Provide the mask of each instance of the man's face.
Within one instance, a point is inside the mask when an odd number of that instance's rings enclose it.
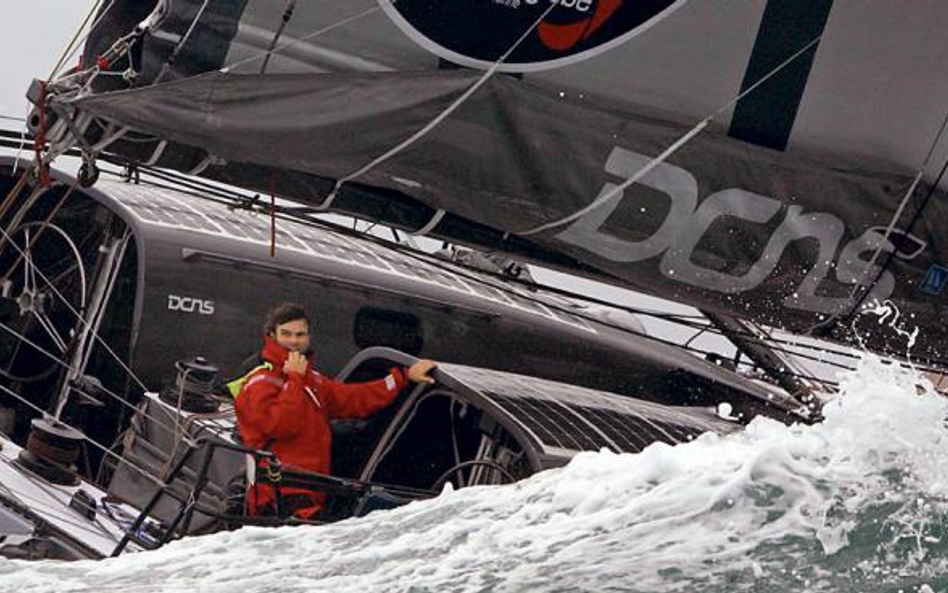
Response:
[[[304,352],[309,346],[310,341],[307,322],[302,319],[298,320],[293,320],[277,326],[274,331],[274,338],[280,346],[292,352]]]

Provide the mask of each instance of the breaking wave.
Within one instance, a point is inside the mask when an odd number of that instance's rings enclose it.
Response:
[[[841,396],[825,407],[825,420],[816,426],[788,426],[760,417],[738,434],[721,437],[709,433],[676,448],[657,443],[636,456],[606,452],[580,454],[567,467],[548,471],[513,486],[482,487],[446,492],[436,499],[324,527],[254,528],[179,541],[159,550],[102,561],[77,563],[0,561],[0,590],[7,591],[305,591],[662,591],[914,591],[929,593],[948,590],[948,401],[916,372],[866,356],[855,371],[842,376]]]

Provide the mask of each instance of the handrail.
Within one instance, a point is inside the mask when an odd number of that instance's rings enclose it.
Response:
[[[436,496],[434,491],[339,477],[296,469],[280,469],[279,478],[274,480],[265,471],[260,477],[260,481],[274,486],[277,491],[277,517],[255,517],[225,513],[198,503],[199,499],[208,482],[208,473],[213,458],[218,448],[252,456],[256,464],[265,460],[275,465],[280,466],[279,457],[272,452],[256,449],[210,437],[198,439],[193,445],[189,445],[166,479],[166,486],[160,487],[146,504],[134,522],[126,529],[123,537],[111,554],[118,557],[131,541],[147,549],[156,549],[175,538],[185,536],[195,513],[238,525],[273,525],[323,524],[327,521],[304,520],[294,517],[280,517],[282,512],[280,491],[282,487],[289,487],[349,496],[354,496],[375,492],[383,492],[406,498],[418,499]],[[154,543],[147,542],[138,535],[155,507],[162,497],[170,497],[181,505],[177,515],[173,518]],[[192,486],[184,497],[170,490],[175,480],[182,476],[184,468],[196,453],[204,453],[200,469],[196,475]]]

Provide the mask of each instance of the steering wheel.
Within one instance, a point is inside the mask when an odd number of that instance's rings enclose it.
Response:
[[[10,244],[0,258],[0,289],[4,302],[6,331],[0,332],[0,376],[23,383],[40,380],[61,368],[44,352],[64,358],[78,326],[75,311],[84,311],[87,303],[86,271],[79,247],[65,231],[54,223],[34,221],[22,224],[11,233]]]
[[[485,459],[480,460],[470,460],[455,464],[441,475],[432,485],[429,489],[433,491],[438,491],[450,475],[455,472],[466,467],[481,466],[489,467],[499,472],[508,481],[505,483],[513,483],[517,481],[508,470],[493,460]]]

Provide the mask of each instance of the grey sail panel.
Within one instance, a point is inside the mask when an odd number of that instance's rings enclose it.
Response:
[[[631,187],[571,220],[679,138],[688,129],[680,124],[638,114],[612,102],[563,98],[556,89],[502,75],[492,79],[454,113],[415,144],[357,178],[360,184],[410,196],[432,209],[444,209],[462,220],[528,240],[541,250],[566,256],[559,266],[589,269],[618,283],[704,308],[804,332],[835,315],[849,313],[857,302],[890,299],[921,326],[940,328],[944,309],[929,275],[947,255],[935,221],[945,216],[944,195],[938,194],[911,232],[882,241],[885,228],[911,182],[909,177],[851,165],[838,155],[786,153],[754,147],[713,130],[696,137]],[[478,73],[467,71],[264,76],[214,73],[136,90],[86,97],[76,104],[83,111],[190,147],[201,147],[232,169],[257,166],[256,180],[240,178],[241,183],[265,190],[273,175],[309,174],[324,183],[298,196],[320,206],[335,180],[354,172],[431,120],[476,80]],[[874,348],[902,352],[905,343],[886,344],[886,333],[866,337]],[[905,227],[926,187],[920,187],[896,228]],[[921,339],[937,345],[938,329],[930,329]],[[883,255],[872,268],[867,263],[877,248]],[[895,256],[885,271],[878,266],[890,252]]]
[[[506,253],[738,317],[857,344],[850,314],[859,306],[891,298],[909,324],[926,327],[912,355],[932,359],[947,327],[943,300],[948,278],[942,222],[946,214],[943,194],[928,192],[948,154],[948,140],[937,135],[948,101],[948,77],[941,75],[948,48],[948,3],[920,0],[907,9],[889,1],[679,0],[579,0],[552,6],[546,2],[387,0],[207,3],[202,0],[156,1],[131,54],[138,73],[129,91],[113,92],[117,77],[98,78],[90,95],[73,104],[81,111],[157,137],[165,143],[118,140],[110,149],[133,162],[156,164],[321,205],[337,184],[423,128],[473,85],[496,58],[514,46],[500,70],[453,114],[411,146],[345,184],[327,208]],[[716,116],[715,122],[626,190],[605,200],[612,188],[639,172],[701,120],[754,87],[755,80],[799,53],[803,58]],[[116,0],[86,45],[86,64],[147,13],[140,2]],[[855,327],[870,348],[903,354],[906,339],[868,318]],[[923,183],[903,200],[927,156]],[[267,48],[276,49],[263,73]]]
[[[944,76],[944,56],[948,55],[948,4],[935,0],[918,0],[907,6],[886,0],[797,2],[782,0],[730,0],[621,2],[617,11],[606,11],[616,1],[564,2],[544,19],[544,25],[583,24],[602,9],[604,23],[567,50],[550,47],[538,54],[542,39],[539,26],[525,40],[523,58],[516,52],[501,69],[573,94],[594,95],[671,114],[674,119],[695,123],[732,100],[752,79],[813,41],[817,42],[804,58],[812,61],[797,89],[799,104],[789,130],[787,149],[823,150],[856,158],[883,159],[911,173],[921,166],[942,121],[948,101],[948,77]],[[171,67],[170,79],[228,66],[245,73],[258,73],[266,50],[276,38],[279,49],[269,63],[267,73],[294,72],[306,73],[434,70],[451,61],[482,72],[489,54],[501,54],[541,15],[548,3],[403,0],[312,0],[296,3],[286,27],[280,28],[289,1],[249,0],[245,2],[210,3]],[[178,0],[167,4],[166,16],[153,22],[140,47],[142,67],[136,85],[150,84],[158,67],[169,58],[171,40],[180,40],[204,0]],[[785,116],[786,103],[775,100],[755,106],[751,120],[729,108],[716,119],[723,127],[743,130],[742,137],[754,138],[754,127]],[[117,0],[109,13],[142,14],[140,0]],[[108,46],[108,40],[94,37],[85,62]],[[778,57],[761,70],[754,70],[761,50]],[[795,36],[772,34],[798,28],[805,19],[816,19]],[[948,156],[948,140],[941,139],[934,163]],[[446,42],[442,27],[454,35]],[[112,28],[113,38],[126,31]]]

